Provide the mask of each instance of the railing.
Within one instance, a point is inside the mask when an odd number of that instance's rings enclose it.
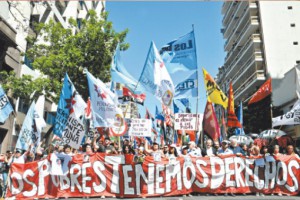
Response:
[[[223,25],[225,22],[226,21],[228,20],[228,15],[229,17],[232,13],[232,8],[238,3],[234,1],[233,0],[230,4],[230,5],[225,15],[224,16],[223,20],[222,21]]]
[[[238,96],[235,94],[238,94],[242,92],[242,90],[254,80],[259,77],[265,77],[264,74],[264,70],[258,70],[250,76],[240,87],[236,89],[234,93],[236,93],[233,95]]]

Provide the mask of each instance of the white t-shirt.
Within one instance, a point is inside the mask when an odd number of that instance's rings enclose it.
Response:
[[[195,148],[191,150],[189,148],[188,154],[195,157],[195,156],[199,157],[203,157],[202,156],[200,148]]]
[[[211,148],[207,149],[206,150],[207,156],[213,156],[214,154],[213,153],[213,149]]]
[[[25,164],[26,156],[24,154],[19,157],[18,158],[14,157],[13,156],[13,161],[12,159],[13,163],[24,164]]]

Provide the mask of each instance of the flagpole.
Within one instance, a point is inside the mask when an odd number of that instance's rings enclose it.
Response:
[[[197,84],[197,92],[196,107],[196,121],[195,128],[196,136],[197,138],[198,130],[198,111],[199,95],[199,82],[198,78],[199,80],[198,76],[199,78],[198,73],[198,67],[196,46],[196,41],[195,37],[194,24],[192,24],[192,28],[195,44],[194,43],[195,47],[195,54],[196,54],[195,56],[197,68],[196,76]],[[201,134],[201,147],[203,147],[203,134]]]

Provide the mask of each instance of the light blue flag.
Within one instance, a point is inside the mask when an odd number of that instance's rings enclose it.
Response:
[[[188,107],[188,101],[186,104],[187,99],[174,99],[173,103],[174,107],[174,113],[185,113],[186,111],[186,107]]]
[[[172,41],[165,45],[161,48],[160,53],[165,64],[169,72],[170,73],[174,73],[178,71],[185,71],[196,70],[197,68],[196,46],[195,42],[194,31],[191,32],[179,38]]]
[[[18,148],[24,150],[28,150],[28,149],[30,145],[35,143],[38,138],[34,137],[39,134],[35,133],[37,132],[36,126],[34,118],[35,108],[35,102],[32,102],[32,103],[29,109],[25,118],[17,141],[16,148]]]
[[[110,69],[112,81],[123,84],[127,87],[132,91],[134,91],[134,93],[142,93],[144,89],[143,88],[140,84],[137,84],[137,82],[128,72],[125,68],[121,60],[120,49],[119,44],[118,44],[113,58],[111,66],[111,71]]]
[[[72,85],[73,85],[68,76],[66,72],[64,79],[64,81],[58,104],[56,117],[55,120],[55,125],[53,131],[54,134],[60,137],[62,136],[62,133],[66,126],[70,112],[70,108],[69,110],[70,105],[69,100],[71,100],[72,94]]]
[[[121,124],[122,122],[120,121],[124,120],[122,112],[118,107],[118,99],[117,94],[113,93],[102,81],[96,78],[91,74],[87,71],[87,76],[89,92],[90,96],[91,104],[93,124],[94,128],[99,127],[113,127],[116,123],[116,119],[119,119]]]
[[[197,75],[197,71],[195,71],[187,78],[183,81],[177,84],[175,88],[175,99],[180,99],[184,98],[197,97],[198,93]]]
[[[0,122],[2,123],[6,122],[5,121],[9,116],[12,111],[13,113],[13,109],[11,104],[10,103],[8,98],[5,93],[3,89],[0,84]]]
[[[170,106],[172,102],[174,95],[174,87],[173,82],[155,45],[153,41],[151,43],[145,64],[142,73],[140,77],[140,83],[162,103],[167,106]]]
[[[237,117],[241,125],[243,126],[243,108],[242,101],[241,101],[239,106],[238,108]],[[238,128],[234,131],[236,131],[236,135],[244,135],[245,133],[243,129],[244,128]]]

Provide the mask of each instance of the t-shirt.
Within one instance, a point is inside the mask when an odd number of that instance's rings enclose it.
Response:
[[[195,148],[190,150],[189,148],[188,153],[189,155],[194,156],[201,157],[202,156],[200,148]]]
[[[218,150],[218,154],[228,155],[229,154],[233,154],[233,151],[232,150],[228,148],[224,150],[222,148]]]
[[[12,160],[13,158],[12,163],[25,164],[26,157],[24,154],[19,157],[18,158],[14,157],[13,156]]]

